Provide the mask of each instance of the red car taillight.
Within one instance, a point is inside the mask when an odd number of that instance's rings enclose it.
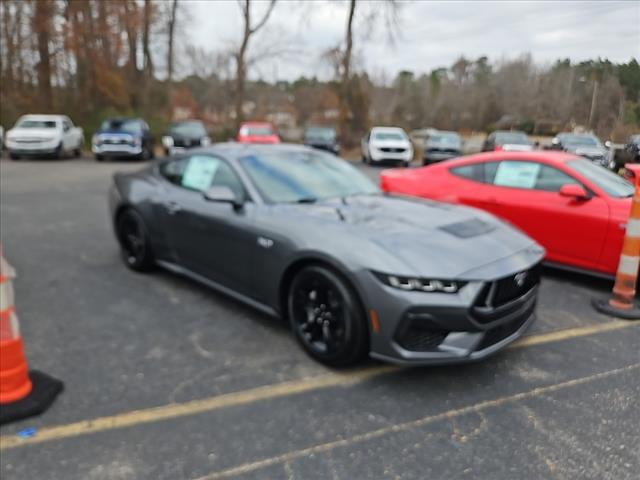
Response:
[[[499,145],[495,145],[494,150],[495,151],[503,151],[503,148]]]

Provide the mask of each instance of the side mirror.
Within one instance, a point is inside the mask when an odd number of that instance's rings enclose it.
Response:
[[[576,184],[566,184],[562,185],[559,191],[560,196],[565,197],[571,198],[577,200],[587,200],[591,198],[590,194],[580,185]]]
[[[204,192],[204,198],[209,201],[223,203],[228,203],[233,204],[234,208],[238,208],[242,207],[243,203],[242,199],[238,198],[235,194],[232,189],[227,186],[214,186]]]

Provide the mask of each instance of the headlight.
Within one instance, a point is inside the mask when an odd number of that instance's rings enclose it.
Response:
[[[99,141],[99,136],[96,134],[95,133],[92,137],[92,144],[94,145],[98,145],[96,144],[100,143]]]
[[[415,291],[445,293],[456,293],[467,283],[454,280],[434,279],[430,279],[392,275],[374,272],[375,276],[381,281],[387,285],[401,290],[410,291]]]
[[[207,146],[211,144],[211,140],[210,137],[206,136],[201,138],[201,146]]]
[[[161,140],[164,147],[168,149],[169,148],[173,147],[174,143],[174,141],[172,137],[170,136],[163,136]]]

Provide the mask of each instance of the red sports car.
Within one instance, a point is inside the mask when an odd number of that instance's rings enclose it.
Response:
[[[630,182],[584,158],[561,152],[489,152],[446,161],[442,163],[415,169],[397,169],[382,171],[380,178],[381,186],[384,191],[417,196],[446,202],[459,203],[483,209],[514,224],[544,246],[547,251],[547,262],[559,266],[611,276],[616,274],[634,188]]]
[[[238,143],[252,143],[275,144],[280,143],[280,139],[275,132],[273,127],[270,123],[260,122],[243,122],[240,126],[237,138]]]

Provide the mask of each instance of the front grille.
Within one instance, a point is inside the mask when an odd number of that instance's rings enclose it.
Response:
[[[517,309],[517,305],[512,305],[518,300],[528,295],[540,283],[541,269],[541,265],[539,264],[530,269],[487,283],[481,291],[476,300],[473,308],[474,318],[480,323],[490,323],[499,319],[501,315],[508,314],[507,310]]]
[[[445,339],[448,334],[448,331],[422,328],[415,323],[411,323],[401,334],[397,339],[398,344],[403,348],[407,350],[421,352],[436,351],[438,347]]]
[[[400,153],[405,152],[406,149],[405,148],[393,147],[383,147],[379,149],[382,150],[380,151],[387,153]]]
[[[198,139],[174,139],[174,146],[176,147],[185,148],[189,148],[193,147],[201,145],[200,144],[200,140]]]
[[[48,139],[40,138],[18,138],[14,141],[18,143],[31,144],[44,142],[49,140]]]

